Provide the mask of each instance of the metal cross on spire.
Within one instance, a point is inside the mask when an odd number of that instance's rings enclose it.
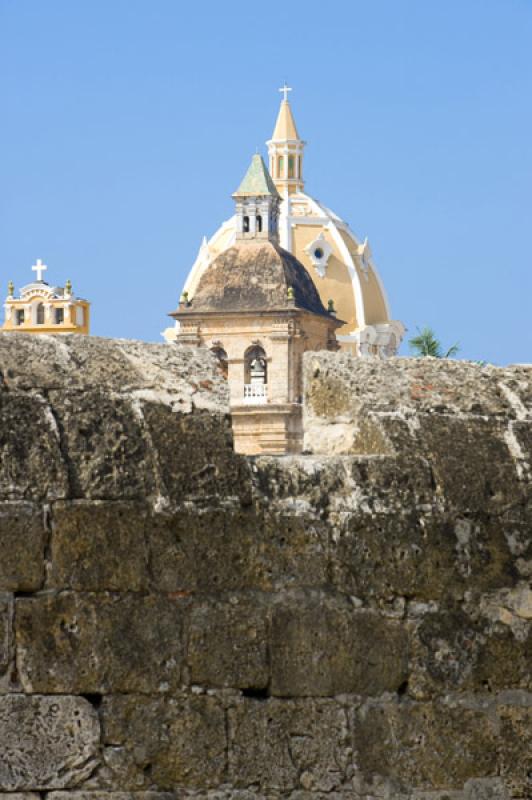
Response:
[[[288,98],[288,92],[292,91],[292,88],[287,86],[286,82],[285,80],[283,87],[279,88],[279,91],[284,93],[284,101],[287,102]]]
[[[42,275],[43,272],[47,270],[47,265],[43,264],[41,259],[37,259],[37,260],[36,264],[32,266],[32,270],[37,273],[37,281],[41,282],[43,280]]]

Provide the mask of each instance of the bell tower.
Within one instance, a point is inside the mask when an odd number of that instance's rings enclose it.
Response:
[[[279,209],[281,198],[260,154],[255,154],[247,171],[238,189],[233,195],[236,205],[236,240],[268,240],[278,244],[279,239],[278,228]]]
[[[279,192],[283,198],[295,192],[302,191],[304,187],[303,174],[303,152],[306,143],[299,137],[288,99],[288,92],[293,90],[285,84],[279,91],[284,94],[271,140],[267,141],[270,166],[270,173]]]

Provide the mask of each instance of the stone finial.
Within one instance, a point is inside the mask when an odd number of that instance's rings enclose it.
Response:
[[[293,287],[289,286],[287,289],[287,299],[290,301],[294,301],[295,299],[295,295]]]
[[[333,299],[329,299],[328,302],[328,313],[331,314],[336,315],[336,311],[334,307],[334,301]]]
[[[11,279],[8,283],[8,297],[13,297],[14,295],[14,288],[15,290],[14,284],[12,280]]]
[[[189,298],[189,294],[186,290],[181,294],[180,303],[182,305],[188,306],[190,305]]]
[[[72,282],[68,278],[66,282],[65,285],[65,293],[68,297],[69,296],[72,294]]]

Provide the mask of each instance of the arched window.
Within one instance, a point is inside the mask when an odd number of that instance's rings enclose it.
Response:
[[[243,232],[245,233],[249,232],[250,228],[250,225],[249,216],[244,216],[243,219]]]
[[[266,354],[263,348],[257,345],[252,347],[247,350],[244,357],[245,377],[245,383],[254,385],[267,384],[267,363]]]
[[[293,179],[294,175],[294,157],[289,155],[288,160],[288,177]]]
[[[24,309],[16,309],[15,314],[15,324],[18,326],[23,324],[25,320],[25,313]]]
[[[261,215],[257,215],[256,220],[256,231],[258,232],[262,232],[262,217]]]
[[[283,156],[279,156],[278,161],[278,178],[281,178],[285,176],[283,176],[284,166],[284,158]]]
[[[37,306],[36,311],[36,324],[40,325],[44,324],[45,318],[45,312],[43,303],[39,303]]]
[[[226,351],[222,347],[216,346],[211,348],[211,351],[218,360],[223,377],[227,380],[228,376],[228,357]]]
[[[62,307],[57,307],[55,310],[55,323],[58,324],[62,324],[64,321],[64,308]]]

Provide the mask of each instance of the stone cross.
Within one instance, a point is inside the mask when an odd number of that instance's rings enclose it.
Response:
[[[37,276],[37,281],[41,282],[43,280],[42,275],[43,272],[47,270],[47,266],[43,264],[41,259],[37,259],[37,260],[36,264],[32,266],[32,270],[36,272]]]
[[[279,88],[279,91],[284,93],[284,101],[286,102],[288,99],[288,92],[292,91],[292,88],[287,86],[287,85],[285,80],[283,87]]]

